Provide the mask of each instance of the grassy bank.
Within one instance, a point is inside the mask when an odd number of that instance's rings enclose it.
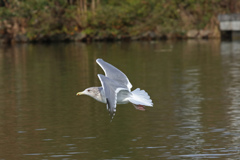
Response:
[[[142,39],[158,39],[181,38],[219,38],[220,34],[218,28],[217,14],[224,13],[238,12],[240,7],[240,2],[235,0],[185,0],[181,1],[177,0],[126,0],[122,1],[112,0],[34,0],[30,1],[26,0],[0,0],[0,39],[5,42],[54,41],[81,41],[104,40],[114,40],[131,39],[135,40]]]

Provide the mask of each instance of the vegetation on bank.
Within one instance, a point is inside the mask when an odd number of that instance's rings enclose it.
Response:
[[[18,41],[22,42],[29,41],[44,41],[48,40],[52,41],[73,40],[85,41],[94,40],[109,40],[132,39],[145,39],[174,38],[197,37],[204,38],[219,37],[220,35],[218,28],[218,24],[217,15],[221,13],[226,13],[237,12],[240,7],[240,2],[236,0],[174,0],[88,0],[4,0],[0,0],[0,39],[5,42]]]

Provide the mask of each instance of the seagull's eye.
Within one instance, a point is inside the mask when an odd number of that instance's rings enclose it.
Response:
[[[90,92],[90,89],[86,90],[89,92]]]

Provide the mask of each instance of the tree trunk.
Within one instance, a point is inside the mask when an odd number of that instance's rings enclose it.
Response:
[[[96,5],[95,0],[92,0],[91,6],[92,14],[95,15]]]

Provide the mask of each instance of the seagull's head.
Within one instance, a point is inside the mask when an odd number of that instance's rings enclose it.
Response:
[[[87,95],[97,100],[101,101],[100,98],[100,96],[99,87],[91,87],[89,88],[88,88],[81,92],[79,92],[76,94],[77,96],[82,95]]]
[[[91,88],[88,88],[83,91],[79,92],[75,95],[78,95],[76,96],[83,95],[93,96],[94,92],[94,91],[93,87],[89,87]]]

